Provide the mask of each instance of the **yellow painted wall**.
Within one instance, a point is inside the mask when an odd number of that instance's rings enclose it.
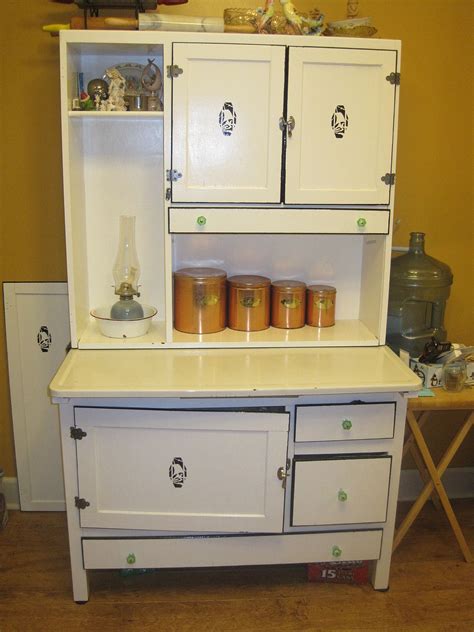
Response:
[[[474,345],[473,243],[472,152],[473,0],[360,0],[361,15],[371,15],[380,37],[401,39],[403,43],[396,212],[400,225],[394,240],[396,245],[406,245],[410,230],[427,232],[428,253],[450,264],[454,274],[454,286],[448,304],[446,322],[450,339]],[[0,16],[0,281],[66,281],[66,274],[61,180],[58,41],[40,30],[41,24],[64,22],[77,11],[73,5],[54,4],[45,0],[1,0]],[[7,476],[15,476],[15,470],[2,304],[0,314],[0,465],[5,468]],[[190,0],[189,4],[174,8],[175,12],[193,15],[221,15],[227,3],[222,1]],[[346,0],[319,0],[316,5],[331,20],[345,17]],[[294,1],[302,11],[315,6],[308,0]],[[257,1],[230,2],[231,6],[256,7]],[[461,459],[469,459],[467,449]]]

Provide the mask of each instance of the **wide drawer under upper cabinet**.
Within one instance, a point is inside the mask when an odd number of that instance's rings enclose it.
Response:
[[[327,234],[331,233],[342,234],[389,234],[389,211],[320,209],[316,210],[306,209],[282,210],[278,209],[220,208],[169,208],[169,233],[235,233],[246,234],[250,233],[299,234]]]
[[[295,456],[293,466],[293,500],[291,522],[292,526],[310,526],[384,522],[386,518],[391,464],[391,456],[358,456],[353,455],[346,457]]]
[[[282,532],[284,492],[277,471],[286,465],[288,429],[288,414],[272,412],[181,411],[98,408],[75,408],[75,435],[83,435],[76,441],[79,496],[83,500],[80,515],[81,527],[214,532]]]
[[[379,439],[393,438],[394,432],[395,411],[396,407],[395,402],[383,402],[385,403],[343,404],[296,406],[296,422],[295,441],[298,442]]]
[[[199,537],[130,539],[82,539],[84,565],[85,569],[128,568],[167,568],[186,567],[259,565],[314,562],[321,561],[374,560],[380,557],[382,530],[368,530],[364,531],[329,532],[315,534],[297,533],[282,535],[265,535],[255,536]]]

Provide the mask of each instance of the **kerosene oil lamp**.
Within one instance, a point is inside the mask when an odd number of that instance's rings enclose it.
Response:
[[[138,282],[140,274],[140,268],[135,245],[135,216],[120,216],[118,250],[112,270],[115,286],[115,294],[120,298],[110,308],[110,304],[91,310],[91,316],[96,320],[101,334],[107,337],[116,338],[132,338],[145,335],[151,326],[151,321],[157,313],[156,308],[148,305],[142,305],[134,299],[140,296]]]
[[[135,216],[120,216],[119,241],[117,255],[113,267],[113,275],[115,283],[115,294],[120,297],[118,301],[114,303],[111,309],[110,317],[115,320],[134,320],[143,318],[144,312],[141,304],[134,299],[134,296],[140,297],[138,286],[138,281],[140,273],[140,267],[136,251],[135,240]]]

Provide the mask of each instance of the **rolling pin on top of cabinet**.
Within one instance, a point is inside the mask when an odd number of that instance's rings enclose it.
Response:
[[[241,25],[235,26],[224,24],[224,19],[219,17],[197,17],[171,14],[151,13],[146,13],[138,15],[138,20],[131,18],[119,18],[111,17],[105,18],[105,22],[108,28],[112,27],[117,28],[131,28],[141,30],[185,31],[194,32],[234,32],[249,33],[254,32],[254,28],[250,25]]]
[[[223,18],[215,17],[198,17],[169,14],[153,14],[139,14],[139,19],[114,17],[88,17],[86,26],[84,17],[80,16],[71,17],[69,24],[51,24],[43,26],[43,30],[53,35],[57,35],[60,30],[151,30],[174,31],[203,32],[223,32],[252,33],[255,29],[250,25],[225,25]]]

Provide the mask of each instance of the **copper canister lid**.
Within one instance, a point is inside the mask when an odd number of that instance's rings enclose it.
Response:
[[[335,287],[326,285],[309,285],[307,290],[315,294],[327,295],[328,294],[335,294],[337,291]]]
[[[192,267],[188,268],[184,268],[179,270],[174,273],[182,282],[188,282],[192,283],[201,282],[205,282],[211,279],[215,280],[224,279],[226,276],[226,272],[222,269],[206,267]]]
[[[276,287],[277,289],[282,291],[286,290],[291,291],[304,291],[306,288],[306,283],[296,280],[278,280],[272,282],[272,287]]]
[[[236,275],[229,278],[228,281],[229,285],[238,288],[248,288],[246,289],[264,288],[269,286],[271,282],[270,279],[264,276],[256,275]]]

